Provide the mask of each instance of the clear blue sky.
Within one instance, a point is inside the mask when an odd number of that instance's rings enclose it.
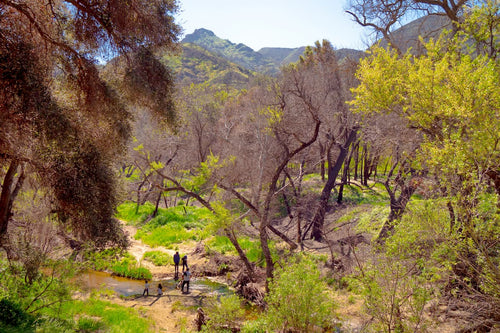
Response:
[[[177,17],[177,22],[184,28],[184,35],[191,33],[198,28],[205,28],[214,32],[218,37],[229,40],[234,43],[242,43],[257,51],[263,47],[287,47],[292,48],[302,46],[313,45],[316,40],[328,39],[335,48],[352,48],[362,50],[366,49],[366,36],[367,30],[362,28],[352,21],[350,17],[344,10],[345,0],[198,0],[179,0],[180,6],[180,12]]]

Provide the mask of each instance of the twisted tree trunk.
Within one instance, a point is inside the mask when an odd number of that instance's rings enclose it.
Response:
[[[312,220],[312,228],[311,237],[317,241],[321,241],[325,215],[327,207],[331,194],[331,192],[335,186],[336,179],[346,158],[347,157],[350,145],[354,142],[357,136],[358,127],[353,127],[350,131],[348,136],[344,144],[340,146],[340,152],[334,165],[332,167],[329,162],[328,173],[328,179],[322,191],[315,214]]]
[[[20,164],[18,160],[12,160],[3,181],[2,186],[2,190],[0,196],[0,246],[4,246],[4,237],[6,236],[8,225],[9,220],[12,214],[12,205],[15,198],[24,180],[24,172],[22,171],[17,180],[17,182],[15,181],[15,177]]]
[[[396,178],[396,186],[391,189],[390,182],[390,177],[397,164],[395,164],[384,184],[390,198],[390,212],[388,217],[381,230],[377,239],[378,243],[383,244],[386,238],[391,235],[397,223],[401,218],[411,197],[418,187],[418,180],[415,178],[420,174],[410,167],[405,165],[406,161],[401,167]],[[408,168],[409,168],[406,176],[402,173]],[[395,195],[399,188],[400,193],[398,197]]]

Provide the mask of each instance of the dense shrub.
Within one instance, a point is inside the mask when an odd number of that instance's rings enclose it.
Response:
[[[86,254],[86,258],[89,262],[90,267],[99,271],[110,271],[116,275],[134,279],[151,279],[152,275],[150,271],[146,268],[140,267],[134,257],[130,254],[119,249],[109,249],[99,252],[90,252]]]
[[[208,319],[207,323],[203,328],[203,332],[227,331],[231,332],[231,328],[239,327],[239,323],[244,317],[245,312],[241,305],[241,300],[235,295],[228,295],[220,298],[219,300],[215,299],[210,299],[206,308],[206,312]]]
[[[329,289],[325,281],[321,278],[317,265],[311,260],[302,255],[298,255],[289,262],[285,263],[280,267],[275,270],[275,276],[269,286],[269,292],[265,299],[268,305],[266,317],[269,327],[272,331],[289,332],[311,332],[322,329],[329,329],[333,327],[333,318],[335,318],[333,299],[329,293]]]
[[[152,274],[147,268],[141,267],[137,267],[136,263],[131,263],[126,261],[122,261],[115,264],[111,267],[112,272],[116,275],[133,279],[148,280],[152,279]]]
[[[5,332],[9,327],[14,328],[18,328],[26,332],[30,332],[33,331],[33,327],[34,317],[27,313],[21,308],[19,304],[13,302],[7,299],[0,299],[0,329]]]

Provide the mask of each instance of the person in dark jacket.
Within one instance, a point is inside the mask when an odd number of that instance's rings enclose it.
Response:
[[[183,272],[188,269],[187,259],[187,255],[184,255],[182,258],[182,270]]]
[[[179,271],[179,266],[180,260],[180,256],[178,251],[177,250],[173,257],[175,269],[175,275],[177,278]]]

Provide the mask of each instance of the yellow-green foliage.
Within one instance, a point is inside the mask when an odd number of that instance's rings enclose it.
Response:
[[[437,200],[411,201],[407,213],[396,227],[392,236],[387,239],[384,246],[373,250],[371,260],[358,266],[358,272],[350,278],[350,286],[364,297],[365,311],[375,319],[372,325],[375,330],[384,332],[405,331],[423,331],[427,323],[423,313],[423,308],[428,301],[439,294],[436,282],[444,278],[453,260],[446,240],[449,235],[449,219],[447,215],[446,202]]]
[[[240,322],[244,317],[245,312],[242,306],[242,303],[238,296],[233,294],[233,295],[224,296],[219,299],[209,299],[206,309],[206,313],[209,319],[203,328],[203,332],[214,332],[223,330],[224,326],[231,328],[232,327],[238,327]]]
[[[500,157],[498,146],[500,139],[500,76],[498,60],[487,56],[465,53],[468,43],[461,38],[449,40],[443,38],[436,42],[426,43],[427,52],[419,56],[415,56],[409,53],[401,58],[396,52],[378,48],[372,49],[372,56],[362,60],[357,74],[361,84],[353,90],[355,97],[352,103],[353,108],[368,117],[378,112],[395,113],[407,119],[412,127],[421,130],[425,137],[425,141],[419,152],[422,163],[429,167],[439,179],[442,188],[447,190],[448,195],[458,196],[456,214],[461,215],[470,229],[471,223],[467,220],[475,199],[490,188],[484,175],[493,170],[497,170]]]
[[[266,317],[269,327],[273,331],[284,331],[311,332],[323,328],[325,329],[334,327],[334,321],[335,315],[334,311],[335,305],[326,283],[320,276],[319,270],[316,264],[305,256],[298,255],[289,262],[283,263],[283,266],[279,267],[275,270],[275,275],[269,286],[270,291],[266,298],[268,306]]]

